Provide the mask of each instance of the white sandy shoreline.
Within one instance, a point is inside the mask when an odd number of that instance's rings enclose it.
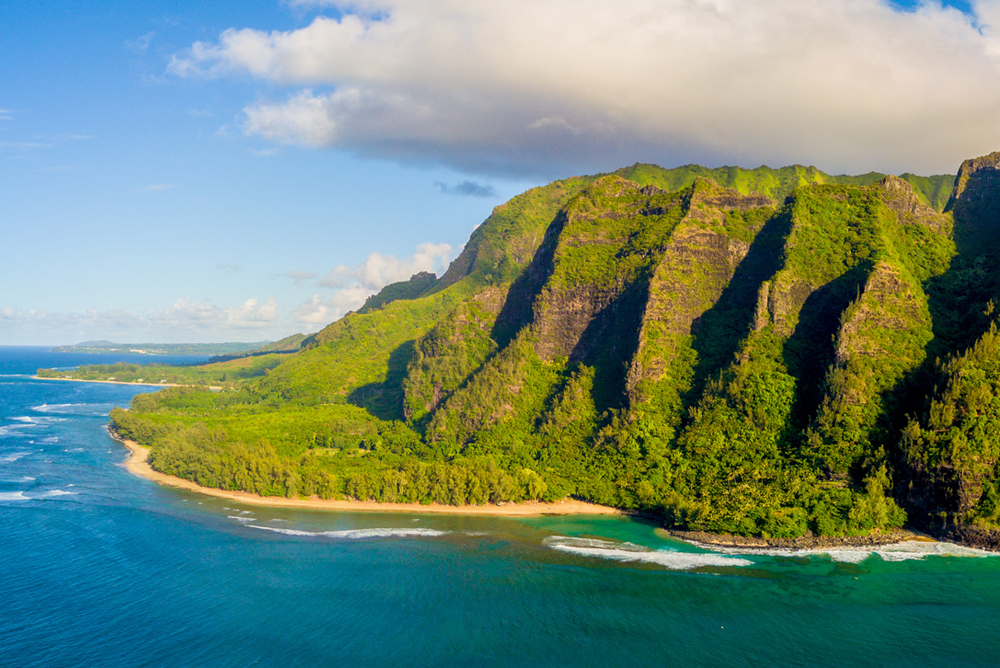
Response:
[[[222,390],[221,386],[212,386],[169,383],[135,382],[125,381],[97,380],[70,378],[63,378],[43,377],[36,375],[30,377],[35,380],[96,383],[155,387],[206,387],[212,390]]]

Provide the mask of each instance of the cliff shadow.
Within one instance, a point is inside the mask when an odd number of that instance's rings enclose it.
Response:
[[[754,239],[746,255],[737,267],[731,279],[714,305],[692,323],[691,332],[693,337],[692,346],[699,356],[695,366],[691,388],[682,398],[684,405],[688,407],[700,398],[707,380],[733,360],[741,342],[750,333],[756,309],[757,297],[761,284],[772,277],[782,266],[784,241],[792,226],[791,214],[781,209],[766,222]]]
[[[616,298],[598,312],[590,321],[569,355],[569,361],[594,367],[594,379],[592,395],[599,416],[607,410],[624,408],[627,402],[627,380],[628,366],[637,351],[645,304],[648,299],[649,277],[646,276],[634,282]]]
[[[797,381],[797,398],[793,419],[797,427],[804,428],[812,419],[825,395],[827,371],[835,359],[836,337],[844,311],[859,297],[866,279],[873,269],[873,262],[867,261],[854,267],[839,277],[815,290],[807,297],[800,310],[796,327],[782,349],[783,360],[790,373]]]
[[[554,269],[554,254],[561,233],[566,221],[565,213],[560,211],[547,228],[541,244],[529,265],[513,283],[491,331],[491,336],[501,349],[505,348],[523,328],[533,323],[535,300]]]
[[[407,368],[413,356],[416,340],[409,340],[390,352],[387,371],[384,382],[366,384],[355,389],[347,397],[348,403],[365,409],[372,415],[382,420],[405,420],[403,413],[403,390],[402,385],[407,373]]]
[[[928,352],[928,357],[939,357],[962,352],[973,344],[987,328],[992,318],[984,313],[987,303],[1000,294],[1000,206],[1000,170],[995,166],[981,166],[969,175],[959,195],[953,194],[945,210],[953,214],[953,235],[956,252],[946,272],[925,282],[924,289],[927,294],[932,317],[934,341]],[[955,193],[960,192],[957,181]]]

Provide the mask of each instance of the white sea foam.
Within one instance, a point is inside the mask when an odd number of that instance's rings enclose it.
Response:
[[[653,563],[672,570],[688,570],[705,567],[737,567],[752,565],[753,562],[747,559],[710,552],[702,553],[683,552],[671,550],[654,550],[627,542],[623,543],[604,540],[576,538],[563,536],[551,536],[544,539],[543,544],[556,550],[585,556],[625,562]]]
[[[20,424],[6,425],[10,429],[21,429],[60,422],[65,422],[68,418],[63,418],[48,416],[19,416],[8,418],[11,420]]]
[[[32,453],[29,452],[15,452],[8,454],[4,455],[0,455],[0,463],[11,463],[15,462],[24,457]]]
[[[312,537],[323,537],[349,540],[366,539],[391,538],[429,537],[436,537],[448,534],[450,532],[423,528],[375,528],[334,531],[313,532],[300,530],[256,525],[247,525],[251,528],[265,530],[291,536]]]
[[[32,407],[33,411],[44,413],[68,414],[73,415],[98,416],[100,417],[107,416],[110,410],[111,404],[66,403],[68,404],[43,404]],[[59,418],[48,418],[51,420],[63,420]]]
[[[64,412],[66,408],[77,405],[79,404],[56,404],[52,405],[46,404],[41,404],[41,405],[32,407],[32,410],[39,412]]]
[[[825,556],[836,562],[858,564],[874,556],[888,562],[899,562],[911,560],[919,560],[932,556],[973,557],[981,558],[998,556],[997,553],[944,542],[910,540],[892,544],[868,547],[842,547],[799,549],[774,549],[752,550],[736,548],[710,548],[720,553],[736,555],[757,555],[779,557],[792,557],[805,558],[817,556]]]
[[[43,493],[37,496],[30,498],[46,499],[64,497],[62,496],[78,495],[78,493],[66,490],[55,489]]]
[[[19,491],[17,492],[0,492],[0,502],[19,501],[24,501],[29,500],[29,497],[25,496],[23,492]]]
[[[229,515],[227,516],[229,519],[233,519],[239,522],[249,522],[255,519],[251,517]]]

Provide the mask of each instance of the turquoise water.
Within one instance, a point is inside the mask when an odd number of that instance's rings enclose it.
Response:
[[[92,357],[55,355],[36,349],[0,347],[0,666],[1000,666],[1000,559],[965,550],[934,556],[915,555],[918,545],[901,552],[780,555],[715,554],[658,536],[651,524],[620,518],[576,517],[502,519],[371,513],[324,513],[251,507],[165,488],[131,475],[120,465],[128,453],[103,430],[109,409],[154,388],[31,380],[37,367],[91,362]]]

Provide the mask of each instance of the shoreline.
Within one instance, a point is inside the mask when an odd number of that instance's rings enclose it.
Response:
[[[264,496],[252,493],[204,487],[192,481],[153,470],[148,462],[150,448],[120,437],[109,428],[109,434],[130,451],[130,457],[120,464],[134,475],[167,486],[234,502],[258,506],[342,512],[372,512],[507,517],[533,517],[557,515],[633,516],[637,514],[615,508],[571,499],[556,502],[532,501],[502,505],[454,506],[440,504],[392,503],[331,499]],[[911,541],[931,543],[945,542],[963,545],[969,541],[940,540],[927,534],[906,528],[872,534],[867,536],[775,538],[750,537],[658,528],[656,534],[674,538],[703,549],[742,550],[749,552],[771,550],[790,551],[847,548],[875,548]],[[971,545],[995,552],[998,547]]]
[[[148,462],[149,448],[118,436],[109,430],[112,437],[124,445],[132,454],[122,465],[133,474],[164,485],[240,503],[262,506],[335,511],[349,511],[487,516],[524,517],[552,515],[626,515],[621,511],[615,508],[570,499],[557,502],[525,502],[500,506],[491,504],[480,506],[451,506],[439,504],[397,503],[382,503],[370,501],[326,500],[316,497],[304,498],[266,497],[251,493],[203,487],[191,481],[153,470]]]
[[[902,528],[863,536],[825,537],[813,536],[803,536],[795,538],[769,538],[716,534],[699,531],[663,530],[670,536],[707,549],[720,548],[745,550],[749,552],[768,550],[815,550],[845,548],[871,548],[896,544],[908,541],[935,543],[940,541],[926,534],[909,529]]]
[[[36,374],[30,377],[35,380],[50,381],[79,382],[96,383],[139,386],[162,387],[206,387],[211,390],[221,391],[222,386],[194,385],[187,384],[167,383],[138,382],[126,381],[94,380],[84,379],[53,377],[41,377]]]

